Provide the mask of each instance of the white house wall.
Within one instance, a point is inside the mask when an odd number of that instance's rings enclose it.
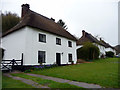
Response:
[[[77,61],[76,54],[76,42],[63,37],[59,36],[46,32],[42,31],[43,30],[35,29],[33,31],[33,28],[27,27],[26,26],[27,33],[25,51],[25,60],[24,64],[27,65],[39,65],[38,60],[38,51],[46,51],[46,63],[44,64],[52,64],[56,62],[56,53],[61,53],[61,64],[64,64],[69,63],[68,60],[68,53],[72,54],[73,60],[75,62]],[[40,42],[39,43],[38,36],[39,38],[39,33],[41,34],[45,34],[46,36],[46,43]],[[60,38],[61,40],[61,45],[56,45],[56,37]],[[68,40],[71,41],[72,41],[72,47],[68,47]]]
[[[8,36],[3,37],[2,40],[2,44],[1,45],[3,49],[5,49],[4,59],[3,57],[4,60],[10,59],[8,60],[15,59],[19,59],[17,60],[21,59],[21,54],[24,53],[25,49],[25,35],[26,37],[25,33],[25,31],[26,33],[25,28],[22,29],[17,31],[7,35]]]
[[[100,51],[100,57],[102,54],[105,55],[105,47],[94,43],[99,49]]]
[[[82,45],[78,45],[76,48],[76,50],[84,46]]]

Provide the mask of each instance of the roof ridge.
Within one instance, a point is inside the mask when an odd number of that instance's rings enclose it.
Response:
[[[38,13],[31,10],[30,11],[30,12],[35,13],[49,20],[51,20],[51,19],[43,15]]]

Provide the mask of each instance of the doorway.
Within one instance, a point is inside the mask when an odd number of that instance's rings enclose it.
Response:
[[[61,64],[61,54],[60,53],[56,53],[56,63],[59,67]]]

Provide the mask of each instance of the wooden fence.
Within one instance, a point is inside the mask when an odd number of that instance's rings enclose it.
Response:
[[[11,70],[9,71],[14,70],[15,65],[16,66],[21,66],[22,68],[23,64],[23,52],[20,60],[11,59],[13,60],[2,60],[1,63],[1,70]]]

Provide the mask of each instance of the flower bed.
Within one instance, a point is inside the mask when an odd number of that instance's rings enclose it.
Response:
[[[31,72],[35,70],[42,70],[51,68],[59,66],[55,64],[51,65],[52,64],[48,65],[39,65],[31,67],[23,72],[27,73],[30,72]]]

